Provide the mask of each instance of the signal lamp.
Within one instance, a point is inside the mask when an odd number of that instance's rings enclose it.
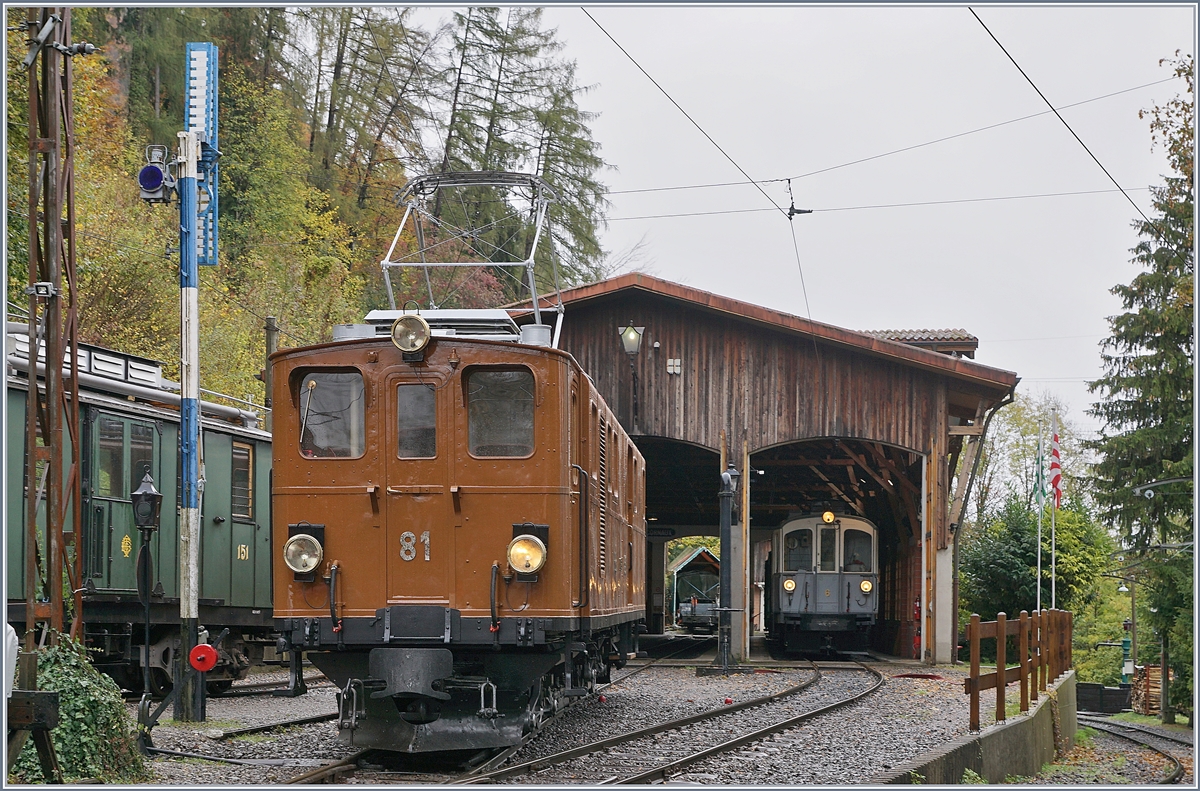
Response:
[[[873,588],[873,585],[871,581],[867,579],[860,580],[860,589],[865,595],[871,592]]]
[[[311,535],[300,533],[288,539],[283,548],[283,556],[285,564],[297,574],[307,574],[313,572],[319,565],[323,557],[323,549],[319,541]]]
[[[796,588],[796,584],[795,580],[791,578],[788,578],[783,581],[782,585],[784,590],[789,593],[793,592]]]
[[[535,574],[540,570],[546,561],[547,551],[545,544],[538,537],[527,534],[522,534],[513,539],[508,546],[507,555],[510,566],[519,574]]]
[[[431,330],[425,319],[416,314],[404,314],[397,318],[391,329],[391,338],[394,345],[406,355],[420,353],[427,345],[431,336]]]
[[[826,524],[832,524],[835,520],[835,514],[829,510],[825,510],[822,515],[822,521]]]
[[[140,197],[150,203],[163,203],[170,202],[172,192],[175,188],[175,178],[171,175],[167,147],[160,145],[151,145],[146,148],[145,153],[146,164],[138,173],[138,180],[140,191]]]

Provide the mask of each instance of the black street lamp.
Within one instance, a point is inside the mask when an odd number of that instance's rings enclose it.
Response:
[[[629,357],[632,381],[632,410],[631,433],[636,433],[637,429],[638,410],[637,379],[634,357],[638,354],[645,327],[634,326],[631,319],[627,327],[619,330],[622,344],[625,352]]]
[[[149,546],[152,535],[159,529],[162,494],[155,488],[152,476],[147,471],[139,487],[131,495],[135,525],[141,533],[141,544],[137,560],[137,585],[138,597],[144,608],[145,623],[143,665],[143,694],[138,710],[138,744],[143,753],[151,746],[150,735],[152,720],[150,713],[151,696],[150,685],[150,675],[152,671],[150,664],[151,628],[150,603],[153,578],[152,559]]]
[[[716,661],[721,667],[723,673],[727,674],[730,663],[732,626],[731,622],[732,580],[732,519],[733,501],[740,475],[731,461],[721,475],[720,506],[720,571],[719,634],[718,655]]]

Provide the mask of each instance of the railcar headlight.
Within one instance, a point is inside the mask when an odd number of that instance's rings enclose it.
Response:
[[[782,586],[785,591],[790,593],[794,591],[796,587],[796,583],[795,580],[791,578],[788,578],[783,581]]]
[[[822,513],[822,521],[826,524],[832,524],[835,520],[835,515],[831,510],[827,510]]]
[[[404,314],[397,318],[391,328],[391,338],[395,346],[403,352],[412,353],[421,351],[429,342],[431,335],[430,327],[424,318],[416,314]]]
[[[288,539],[283,548],[283,556],[285,564],[296,573],[303,574],[313,572],[319,565],[323,557],[323,549],[319,541],[311,535],[300,533]]]
[[[526,533],[513,539],[508,546],[507,555],[510,566],[518,573],[527,574],[537,573],[545,563],[547,555],[546,545],[537,537]]]
[[[860,581],[860,590],[865,594],[870,593],[873,588],[872,582],[868,579],[864,579]]]

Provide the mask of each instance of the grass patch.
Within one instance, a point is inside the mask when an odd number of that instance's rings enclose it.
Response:
[[[277,737],[263,734],[246,734],[234,737],[229,741],[244,743],[259,743],[272,741]]]
[[[1085,726],[1080,726],[1077,730],[1075,736],[1075,745],[1089,749],[1094,748],[1094,737],[1098,734],[1095,729]]]
[[[1163,725],[1158,717],[1143,715],[1132,712],[1122,712],[1117,714],[1112,715],[1110,719],[1124,721],[1133,724],[1145,725],[1161,727],[1174,730],[1190,731],[1188,718],[1182,715],[1176,714],[1176,724]]]
[[[182,727],[193,728],[197,727],[215,729],[226,730],[235,729],[243,727],[241,722],[234,720],[207,719],[203,722],[186,722],[173,719],[161,720],[156,727]]]

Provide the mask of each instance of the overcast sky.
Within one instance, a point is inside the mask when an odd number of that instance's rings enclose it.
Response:
[[[1098,344],[1119,304],[1108,289],[1136,275],[1128,250],[1138,241],[1130,225],[1136,211],[1046,105],[967,7],[601,6],[587,10],[743,170],[756,180],[791,178],[796,207],[815,209],[789,222],[754,185],[664,191],[660,188],[744,181],[742,174],[656,87],[578,6],[547,7],[544,16],[578,66],[579,82],[595,86],[580,103],[600,115],[591,128],[613,170],[603,177],[613,191],[604,247],[619,254],[644,241],[640,266],[654,276],[851,329],[962,328],[981,338],[976,361],[1019,373],[1022,392],[1048,391],[1061,395],[1081,429],[1099,427],[1083,410],[1094,400],[1083,383],[1100,375]],[[980,7],[975,10],[1047,98],[1058,107],[1129,91],[1061,111],[1064,118],[1144,212],[1151,214],[1148,188],[1169,170],[1161,148],[1152,151],[1148,123],[1137,114],[1185,90],[1159,59],[1194,51],[1195,15],[1192,6]],[[858,164],[837,166],[1037,113],[1047,114]],[[861,207],[1086,191],[1096,194],[884,208]],[[789,206],[786,182],[762,185],[776,205]],[[790,230],[794,229],[807,292],[807,307]],[[709,212],[696,217],[647,217]]]

